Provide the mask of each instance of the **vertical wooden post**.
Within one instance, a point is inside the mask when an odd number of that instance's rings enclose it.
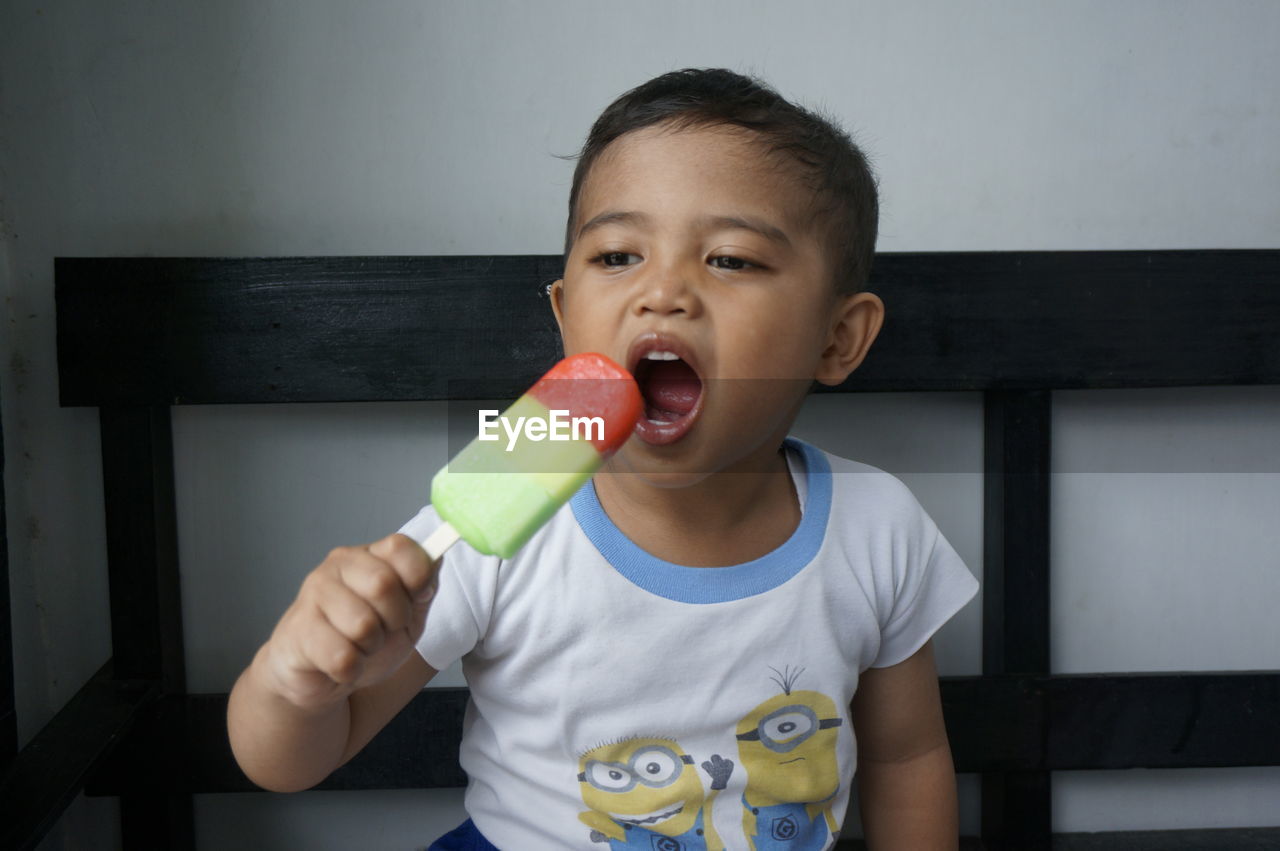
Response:
[[[103,407],[100,412],[114,671],[115,678],[159,681],[163,695],[183,695],[186,689],[181,600],[178,565],[172,438],[169,407]],[[165,790],[182,788],[182,723],[167,710],[157,717],[149,753],[138,755],[158,768],[157,792],[124,795],[121,799],[121,828],[125,849],[195,849],[191,794]]]
[[[3,430],[0,424],[0,774],[17,754],[16,691],[14,668],[12,625],[4,490],[4,453]]]
[[[984,392],[984,558],[983,675],[1049,673],[1049,517],[1051,390],[1018,391],[989,390]],[[1051,840],[1051,774],[1039,770],[982,773],[982,836],[993,847],[1026,849],[1048,848]]]

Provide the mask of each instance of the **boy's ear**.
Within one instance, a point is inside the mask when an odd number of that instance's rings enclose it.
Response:
[[[562,340],[563,338],[563,294],[564,282],[563,278],[557,279],[548,286],[547,291]]]
[[[839,298],[836,305],[836,313],[814,378],[821,383],[831,386],[839,385],[860,365],[878,334],[883,322],[885,308],[881,299],[873,293],[864,291]]]

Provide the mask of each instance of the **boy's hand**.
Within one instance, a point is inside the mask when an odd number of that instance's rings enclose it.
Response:
[[[365,546],[336,548],[305,578],[297,597],[281,618],[257,662],[262,663],[265,683],[301,709],[321,709],[348,697],[354,691],[382,680],[402,665],[421,636],[429,604],[437,586],[438,563],[432,563],[421,547],[408,536],[397,533]]]

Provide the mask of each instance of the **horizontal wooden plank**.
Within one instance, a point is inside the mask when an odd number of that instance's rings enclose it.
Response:
[[[885,294],[886,320],[883,338],[868,356],[865,376],[861,368],[849,379],[859,390],[1093,388],[1276,384],[1280,376],[1280,250],[1167,250],[1145,251],[944,252],[877,255],[871,290]]]
[[[1066,833],[1054,835],[1051,846],[1052,851],[1274,851],[1280,847],[1280,826],[1249,828],[1165,830],[1082,833]]]
[[[1280,671],[1262,672],[1197,672],[943,678],[942,694],[957,771],[1012,771],[1259,766],[1280,765]]]
[[[1280,672],[1168,674],[1109,674],[1035,677],[1003,676],[941,678],[942,698],[957,772],[1280,765]],[[466,689],[428,689],[416,697],[363,752],[317,788],[324,789],[436,788],[465,785],[465,778],[457,763],[457,750],[467,695]],[[208,694],[161,699],[185,719],[186,781],[193,792],[251,791],[255,788],[235,765],[225,731],[226,695]],[[85,788],[88,794],[118,794],[122,791],[143,791],[162,774],[133,758],[119,758],[106,763]],[[141,742],[121,749],[125,753],[147,753]]]
[[[558,337],[543,286],[561,272],[559,255],[511,256],[195,258],[55,258],[60,392],[63,405],[239,403],[515,397],[559,356]],[[839,390],[854,391],[1136,387],[1280,383],[1280,250],[1178,250],[1152,251],[883,253],[876,256],[871,287],[886,303],[886,324],[865,363]]]
[[[99,765],[110,756],[112,750],[146,719],[159,693],[158,685],[143,681],[117,681],[111,679],[111,665],[108,661],[18,754],[0,779],[0,849],[33,849],[53,826],[66,808],[84,788],[86,780]]]
[[[1194,829],[1147,831],[1127,831],[1084,833],[1061,833],[1053,835],[1047,847],[1050,851],[1274,851],[1280,847],[1280,827],[1264,828]],[[1026,846],[1011,846],[1001,843],[985,842],[978,837],[961,837],[959,851],[1027,851]],[[842,839],[835,846],[838,851],[864,851],[868,846],[860,839]]]
[[[465,785],[465,776],[458,764],[457,751],[469,691],[461,688],[435,688],[423,691],[398,714],[368,746],[318,786],[317,790],[330,790],[457,787]],[[190,792],[233,792],[260,791],[241,771],[232,754],[226,728],[227,694],[197,694],[162,698],[162,716],[169,717],[182,733],[184,770],[182,780]],[[86,785],[87,795],[113,795],[129,792],[156,791],[159,784],[166,784],[162,773],[135,756],[151,752],[145,738],[164,728],[158,725],[149,730],[137,730],[134,739],[103,764]]]
[[[838,840],[834,847],[835,851],[865,851],[868,847],[865,841],[859,838],[846,838]],[[987,851],[988,846],[979,837],[965,836],[960,836],[959,851]]]
[[[1251,766],[1280,765],[1280,671],[1183,675],[1153,674],[1078,676],[1051,679],[1043,685],[1048,709],[1047,765],[1056,770]]]
[[[159,404],[437,399],[461,395],[476,381],[534,375],[540,366],[553,362],[558,351],[554,319],[539,284],[554,277],[557,258],[509,256],[499,257],[140,258],[57,258],[55,265],[61,393],[64,405],[151,402]]]

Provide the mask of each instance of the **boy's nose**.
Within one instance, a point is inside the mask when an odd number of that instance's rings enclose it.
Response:
[[[664,267],[655,268],[643,281],[634,306],[637,313],[682,314],[693,316],[700,312],[700,302],[695,288],[690,279],[688,270],[677,264],[670,264]]]

